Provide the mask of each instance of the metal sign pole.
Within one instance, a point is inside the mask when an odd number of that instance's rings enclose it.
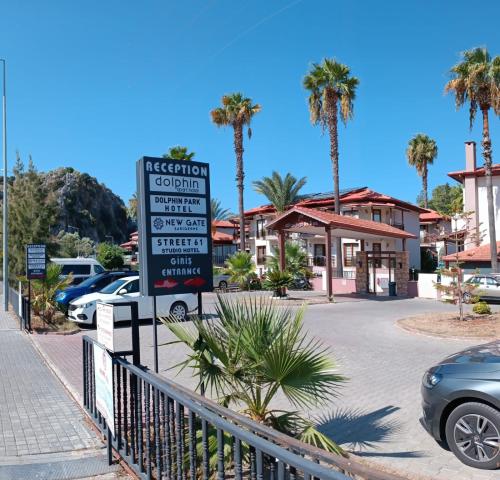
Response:
[[[158,373],[159,370],[158,365],[158,349],[157,326],[157,321],[156,323],[157,315],[157,306],[156,297],[154,294],[152,298],[153,306],[153,316],[152,320],[153,326],[153,337],[154,359],[154,373]]]

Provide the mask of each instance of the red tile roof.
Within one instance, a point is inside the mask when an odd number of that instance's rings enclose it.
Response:
[[[346,230],[377,235],[384,237],[403,238],[418,238],[413,234],[387,224],[382,223],[369,220],[365,220],[347,216],[340,215],[330,212],[298,206],[296,206],[279,216],[267,225],[268,228],[273,230],[275,225],[288,216],[294,213],[298,213],[311,218],[331,227]]]
[[[463,183],[465,177],[481,177],[485,175],[485,170],[483,166],[472,171],[464,170],[456,171],[448,173],[448,176],[452,178],[461,183]],[[492,176],[496,176],[500,175],[500,164],[492,164]]]
[[[458,261],[463,262],[491,262],[490,248],[490,244],[485,244],[480,246],[468,249],[458,253]],[[443,261],[448,262],[452,262],[457,260],[457,254],[453,253],[443,257]],[[500,241],[497,241],[497,252],[500,252]],[[497,255],[499,258],[500,260],[500,255]]]
[[[212,240],[216,243],[232,243],[233,239],[233,236],[229,234],[217,231],[212,234]]]
[[[229,220],[215,220],[212,222],[215,227],[224,228],[233,228],[237,226],[238,226],[238,222],[236,221],[233,222]]]
[[[449,217],[431,209],[429,209],[424,212],[419,214],[419,218],[421,222],[431,222],[441,220],[449,220]]]
[[[354,204],[360,206],[397,206],[409,210],[419,212],[425,212],[425,209],[413,204],[395,198],[384,194],[379,193],[365,187],[341,195],[341,204]],[[309,208],[328,207],[333,207],[335,203],[333,195],[329,197],[320,199],[314,198],[306,198],[296,203],[296,206],[300,206]],[[271,205],[265,205],[245,211],[245,216],[251,216],[261,214],[275,213],[275,208]]]

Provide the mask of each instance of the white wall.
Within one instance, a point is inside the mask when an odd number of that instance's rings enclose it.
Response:
[[[477,177],[478,185],[478,203],[479,217],[480,231],[483,236],[481,239],[481,244],[489,244],[489,234],[488,211],[487,202],[486,181],[485,177]],[[492,176],[493,188],[493,200],[495,212],[495,222],[496,236],[497,242],[500,238],[500,176]]]

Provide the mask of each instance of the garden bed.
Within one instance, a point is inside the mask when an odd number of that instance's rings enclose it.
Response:
[[[56,314],[53,318],[50,323],[44,321],[41,317],[32,314],[31,323],[32,329],[34,333],[41,334],[51,334],[68,335],[76,333],[80,331],[80,329],[75,323],[68,321],[63,314]]]
[[[464,321],[461,321],[457,313],[429,313],[398,320],[397,324],[401,327],[409,332],[445,338],[470,339],[482,339],[489,340],[500,338],[500,313],[481,315],[470,313],[464,314]]]

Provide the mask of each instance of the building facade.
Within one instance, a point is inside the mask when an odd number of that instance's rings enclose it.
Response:
[[[420,269],[420,226],[419,215],[426,210],[417,206],[374,191],[366,187],[342,191],[341,196],[341,214],[347,216],[363,220],[370,220],[395,227],[415,235],[415,237],[406,241],[405,249],[409,254],[409,268]],[[266,258],[275,253],[278,242],[276,232],[267,229],[267,225],[277,216],[273,206],[266,205],[249,210],[245,213],[249,226],[249,250],[257,267],[257,272],[262,275],[266,270]],[[364,240],[342,237],[343,276],[348,279],[355,277],[356,267],[356,255],[360,250],[385,252],[403,250],[403,240],[396,238],[372,238]],[[315,275],[321,275],[325,269],[327,253],[324,236],[308,233],[294,232],[289,234],[289,238],[299,243],[307,253],[309,265]],[[334,198],[332,194],[316,194],[305,197],[298,202],[297,206],[329,212],[334,212]],[[336,242],[332,241],[332,267],[337,268],[337,259]]]

